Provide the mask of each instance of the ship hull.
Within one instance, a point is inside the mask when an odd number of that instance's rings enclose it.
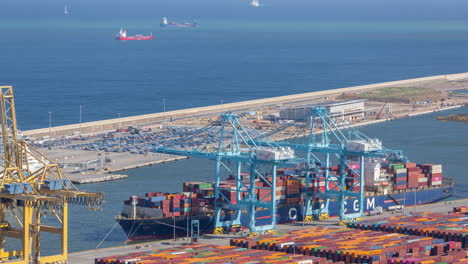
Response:
[[[132,36],[128,37],[117,37],[114,39],[123,41],[130,40],[150,40],[154,38],[154,36]]]
[[[214,227],[214,216],[190,216],[188,217],[183,217],[152,219],[131,219],[119,218],[117,220],[127,235],[129,241],[153,239],[170,238],[174,236],[186,236],[188,232],[187,227],[189,222],[196,219],[200,221],[200,232],[204,233],[212,231]],[[385,195],[366,196],[364,199],[364,212],[370,211],[379,206],[386,210],[392,206],[400,205],[409,206],[432,203],[449,198],[453,195],[453,187],[442,187],[429,189],[396,193]],[[304,216],[304,206],[301,204],[279,205],[276,212],[276,221],[280,224],[293,222],[302,220]],[[270,210],[261,210],[256,212],[256,226],[266,225],[270,224],[272,214]],[[346,213],[353,213],[359,211],[359,207],[358,200],[349,199],[345,205]],[[328,209],[331,216],[338,215],[340,210],[340,204],[336,201],[330,201]],[[249,225],[249,216],[246,212],[241,214],[241,224],[245,227]],[[322,204],[313,204],[314,209],[320,209]]]
[[[161,27],[198,27],[198,25],[193,23],[187,24],[172,23],[166,24],[161,23],[160,26]]]

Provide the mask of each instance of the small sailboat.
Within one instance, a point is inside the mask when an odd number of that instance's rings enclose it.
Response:
[[[64,10],[64,15],[68,15],[69,13],[67,5],[65,5]]]
[[[260,5],[259,0],[251,0],[250,5],[254,7],[259,7]]]

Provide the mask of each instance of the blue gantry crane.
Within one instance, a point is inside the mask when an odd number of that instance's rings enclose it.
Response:
[[[306,184],[307,188],[304,209],[304,221],[328,219],[328,207],[331,199],[336,199],[340,201],[340,220],[345,221],[350,221],[363,216],[364,208],[364,192],[365,174],[372,175],[374,169],[377,175],[380,171],[379,164],[383,161],[408,161],[400,150],[391,150],[383,148],[381,142],[370,138],[343,122],[338,122],[334,116],[327,112],[324,107],[315,107],[310,109],[310,116],[307,126],[303,123],[290,122],[269,133],[269,136],[296,126],[296,134],[299,138],[277,142],[281,146],[288,147],[305,153]],[[357,205],[358,210],[354,212],[347,212],[346,205],[348,200],[353,200]],[[263,136],[261,135],[253,140],[258,145],[264,145]],[[339,171],[331,170],[332,162],[338,163]],[[313,188],[315,184],[323,184],[323,188]]]
[[[223,233],[227,228],[241,226],[241,211],[247,211],[249,216],[249,228],[252,233],[264,232],[276,228],[276,172],[279,167],[295,165],[301,162],[295,157],[294,152],[291,148],[280,146],[267,137],[263,137],[262,146],[257,145],[252,139],[262,134],[240,119],[234,113],[224,113],[216,122],[199,129],[194,129],[175,138],[160,143],[161,145],[155,147],[154,152],[175,155],[207,159],[215,161],[215,191],[214,195],[215,207],[215,233]],[[268,225],[257,225],[255,219],[257,208],[269,209],[271,213],[271,220]],[[233,190],[222,187],[220,183],[224,175],[229,175],[235,179],[235,197],[227,194],[233,194]],[[257,197],[256,189],[268,190],[266,195]],[[256,180],[266,183],[267,187],[256,187]]]

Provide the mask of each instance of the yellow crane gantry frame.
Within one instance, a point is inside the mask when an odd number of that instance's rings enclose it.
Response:
[[[97,193],[81,192],[68,178],[61,170],[58,165],[18,136],[15,107],[12,86],[0,86],[0,116],[3,153],[0,157],[0,262],[6,261],[10,264],[51,263],[57,264],[66,262],[68,258],[68,204],[75,204],[85,205],[92,210],[97,210],[103,200],[103,193]],[[41,233],[51,233],[60,235],[60,246],[61,250],[59,254],[48,256],[41,256]],[[21,241],[19,249],[6,251],[7,242],[10,239],[17,239]],[[53,223],[49,225],[42,224],[41,220],[47,215],[53,215]],[[34,167],[30,160],[35,161]]]

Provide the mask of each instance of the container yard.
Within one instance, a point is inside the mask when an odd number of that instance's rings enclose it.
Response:
[[[348,224],[349,227],[365,230],[376,230],[381,231],[432,237],[439,239],[443,239],[447,242],[451,241],[460,242],[462,247],[468,247],[468,207],[466,206],[454,207],[454,213],[450,214],[445,214],[429,212],[417,212],[407,216],[405,215],[392,216],[384,219],[379,219],[369,220]]]
[[[78,263],[91,263],[98,259],[119,255],[137,254],[140,252],[145,255],[147,251],[158,250],[162,250],[174,247],[183,247],[191,244],[190,236],[188,240],[180,238],[175,240],[171,239],[155,241],[149,241],[110,248],[71,253],[69,261],[73,264]],[[281,225],[278,226],[277,234],[280,236],[293,231],[298,231],[311,228],[328,228],[332,230],[337,229],[344,229],[344,227],[339,225],[339,219],[335,217],[326,220],[310,222],[299,222]],[[415,212],[431,212],[436,214],[445,215],[452,214],[454,207],[460,208],[468,204],[468,199],[463,200],[455,200],[447,202],[442,202],[424,205],[415,206],[407,209],[407,215],[411,215]],[[198,237],[198,243],[221,246],[229,246],[232,239],[244,239],[240,234],[225,234],[221,235],[205,234]],[[366,216],[366,220],[371,220],[394,217],[399,215],[404,216],[405,214],[384,211],[382,215],[370,216]],[[434,259],[434,255],[420,258],[403,260],[403,258],[392,258],[395,263],[415,263],[414,260],[427,259]],[[445,256],[438,256],[446,259]],[[444,238],[435,238],[439,240]],[[429,262],[432,263],[439,263],[437,262]],[[419,237],[426,237],[425,235]]]
[[[281,234],[281,233],[251,238],[233,239],[230,243],[234,246],[256,249],[285,252],[290,253],[294,251],[299,254],[311,256],[324,257],[335,262],[354,263],[385,263],[390,262],[395,258],[418,258],[441,255],[453,251],[462,251],[461,242],[445,242],[441,239],[433,239],[433,238],[382,232],[378,231],[359,230],[346,228],[334,229],[319,227],[315,227]],[[467,251],[463,251],[465,255],[462,257],[465,258]]]
[[[280,264],[293,263],[327,264],[333,262],[323,258],[300,255],[296,255],[279,252],[272,252],[229,246],[201,245],[195,245],[179,247],[163,250],[156,250],[125,255],[107,257],[107,258],[96,259],[95,264],[116,264],[127,263],[131,264],[158,263],[169,263],[173,264],[192,263],[211,263],[215,264],[220,263],[276,263]]]
[[[225,245],[229,237],[223,239],[219,236],[209,235],[201,238],[204,243],[212,241],[217,245],[199,244],[173,247],[169,249],[162,249],[165,243],[159,245],[149,244],[139,244],[130,251],[120,254],[96,258],[94,263],[247,263],[378,263],[428,264],[433,263],[468,263],[468,249],[456,236],[449,233],[453,230],[459,234],[466,233],[465,227],[467,207],[459,204],[466,204],[468,200],[460,200],[449,203],[440,203],[414,207],[419,211],[433,210],[435,212],[418,212],[399,215],[388,214],[387,218],[377,218],[352,225],[357,228],[338,226],[336,221],[321,225],[317,222],[303,225],[285,225],[278,231],[271,234],[254,237],[240,237],[230,239],[229,246]],[[97,251],[92,251],[81,253],[76,253],[76,260],[81,255],[85,254],[89,257],[98,255],[103,256],[103,252]],[[450,230],[442,235],[433,230],[435,225],[442,230]],[[411,226],[413,222],[422,223],[428,223],[428,227],[424,229],[421,225]],[[158,249],[140,250],[145,247],[158,247]],[[447,210],[454,208],[449,212],[443,213],[444,206]],[[427,233],[423,231],[432,230]]]

